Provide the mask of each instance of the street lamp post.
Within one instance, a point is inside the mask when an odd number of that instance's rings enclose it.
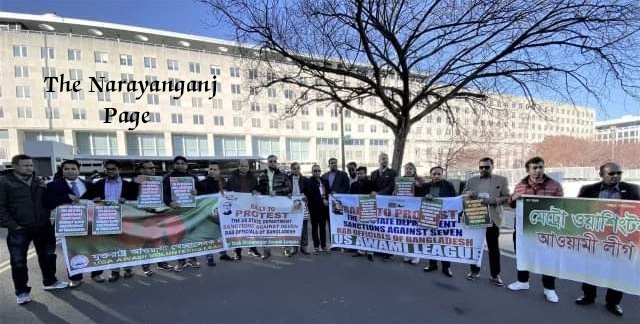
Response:
[[[340,135],[341,141],[341,153],[342,169],[345,173],[346,172],[346,168],[345,157],[346,157],[345,152],[345,145],[344,124],[344,112],[343,114],[344,108],[340,106],[340,112],[339,110],[340,118],[340,131],[341,137]]]

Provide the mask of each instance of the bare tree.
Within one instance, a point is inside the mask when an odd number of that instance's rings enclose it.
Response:
[[[292,94],[288,114],[294,114],[302,107],[315,103],[335,103],[352,112],[378,121],[391,129],[395,136],[392,168],[400,170],[406,140],[412,125],[434,111],[443,111],[454,124],[456,115],[450,104],[458,101],[470,103],[475,113],[479,114],[493,108],[486,102],[489,97],[505,93],[525,96],[528,101],[527,109],[537,109],[534,97],[544,93],[573,103],[575,93],[583,97],[586,92],[598,100],[609,86],[618,86],[631,94],[635,94],[639,69],[638,33],[640,25],[640,6],[635,0],[300,0],[199,0],[209,6],[216,20],[235,28],[237,40],[245,46],[245,54],[264,63],[259,72],[266,74],[260,87],[282,84],[299,90]],[[381,109],[359,104],[373,97]]]

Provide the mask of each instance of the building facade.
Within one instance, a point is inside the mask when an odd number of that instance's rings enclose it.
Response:
[[[316,105],[305,107],[292,118],[282,119],[283,111],[297,89],[276,86],[259,92],[251,83],[255,77],[252,69],[247,68],[246,56],[239,56],[240,47],[234,42],[145,28],[60,17],[52,14],[32,15],[0,12],[0,161],[4,162],[23,150],[23,142],[33,140],[51,140],[73,145],[76,154],[101,156],[108,155],[165,156],[262,156],[277,154],[282,162],[301,161],[308,169],[313,162],[326,166],[328,158],[341,156],[341,140],[345,140],[345,160],[376,166],[378,153],[393,151],[393,133],[379,122],[345,111],[343,117],[345,138],[340,138],[340,111],[333,105]],[[593,109],[546,102],[540,102],[546,117],[528,110],[524,98],[502,96],[489,99],[488,105],[495,108],[499,115],[477,115],[464,103],[453,103],[458,124],[469,137],[492,143],[484,150],[486,155],[495,156],[498,167],[520,167],[526,157],[528,145],[542,141],[546,136],[561,135],[592,138],[595,118]],[[422,173],[431,166],[446,162],[452,146],[465,144],[458,139],[459,129],[451,126],[445,115],[435,112],[414,125],[406,145],[404,161],[414,161]],[[102,80],[210,80],[216,75],[217,95],[209,101],[210,93],[187,92],[179,99],[174,99],[175,93],[107,92],[91,92],[89,76]],[[105,107],[125,111],[149,111],[149,122],[129,132],[130,123],[105,123]],[[46,92],[44,77],[62,75],[71,82],[82,80],[81,92]],[[373,111],[382,109],[374,100],[360,103]]]
[[[620,118],[597,122],[595,124],[595,137],[597,141],[612,143],[640,143],[640,116],[627,115]]]

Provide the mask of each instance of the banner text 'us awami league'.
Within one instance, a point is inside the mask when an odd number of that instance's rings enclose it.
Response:
[[[438,228],[430,228],[419,225],[420,221],[422,199],[417,197],[384,196],[376,195],[377,219],[370,221],[361,217],[362,210],[359,200],[362,196],[337,194],[332,196],[330,209],[332,246],[398,255],[479,265],[482,259],[485,232],[485,228],[467,227],[461,221],[463,210],[462,197],[441,198],[442,208],[436,223]]]

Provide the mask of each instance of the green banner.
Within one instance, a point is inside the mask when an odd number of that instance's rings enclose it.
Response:
[[[196,196],[196,207],[171,209],[157,214],[149,209],[137,209],[137,201],[129,201],[122,205],[122,234],[112,235],[63,237],[62,244],[65,259],[70,275],[87,272],[166,261],[218,252],[223,250],[219,222],[215,216],[218,202],[219,195]],[[89,219],[89,227],[93,227],[93,219]]]
[[[519,270],[525,270],[614,289],[640,296],[640,257],[638,249],[640,244],[640,202],[634,201],[540,197],[527,196],[518,201],[516,218],[517,228],[517,266]]]

